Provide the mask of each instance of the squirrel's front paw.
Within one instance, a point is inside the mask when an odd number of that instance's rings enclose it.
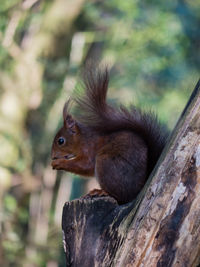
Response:
[[[84,199],[91,199],[95,197],[100,197],[109,196],[109,194],[105,191],[102,189],[94,189],[92,190],[87,194],[81,197]]]

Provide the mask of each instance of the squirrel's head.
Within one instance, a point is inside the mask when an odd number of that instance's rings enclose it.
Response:
[[[80,129],[77,122],[68,112],[69,100],[65,105],[63,109],[63,126],[57,133],[55,137],[53,142],[51,154],[52,162],[52,167],[55,169],[63,169],[61,165],[63,165],[64,162],[76,159],[76,158],[80,152]],[[60,166],[59,164],[60,161]]]

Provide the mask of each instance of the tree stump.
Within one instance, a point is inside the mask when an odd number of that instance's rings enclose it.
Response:
[[[63,240],[66,257],[66,266],[99,267],[108,267],[114,266],[118,267],[141,266],[151,267],[152,266],[165,267],[172,266],[189,267],[198,266],[200,263],[200,81],[199,81],[174,130],[168,143],[161,156],[157,165],[136,201],[123,205],[118,205],[116,201],[110,197],[97,197],[89,199],[82,198],[65,203],[62,220]]]

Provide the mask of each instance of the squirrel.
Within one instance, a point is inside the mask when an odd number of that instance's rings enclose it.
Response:
[[[154,167],[166,143],[168,133],[164,126],[159,123],[156,116],[151,112],[144,112],[134,106],[127,108],[123,106],[115,107],[107,103],[106,99],[108,88],[109,76],[107,68],[103,70],[97,69],[89,69],[84,76],[84,94],[76,96],[74,100],[79,111],[78,115],[75,117],[70,114],[69,107],[71,100],[67,101],[63,109],[63,125],[56,135],[53,142],[51,156],[53,169],[63,170],[84,176],[96,176],[101,188],[100,192],[104,192],[117,200],[120,205],[132,201],[136,197],[143,187]]]

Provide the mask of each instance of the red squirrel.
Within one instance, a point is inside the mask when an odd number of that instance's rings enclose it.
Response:
[[[109,79],[108,70],[99,70],[89,69],[84,78],[84,86],[85,90],[83,95],[75,97],[75,102],[79,111],[78,115],[74,118],[69,111],[69,100],[65,105],[63,111],[63,125],[56,135],[53,142],[51,155],[53,169],[63,170],[84,176],[95,176],[104,192],[113,197],[121,204],[132,201],[136,197],[143,187],[147,179],[154,167],[165,145],[167,137],[167,132],[152,113],[144,112],[133,106],[128,109],[122,105],[116,108],[106,102],[106,98]]]

